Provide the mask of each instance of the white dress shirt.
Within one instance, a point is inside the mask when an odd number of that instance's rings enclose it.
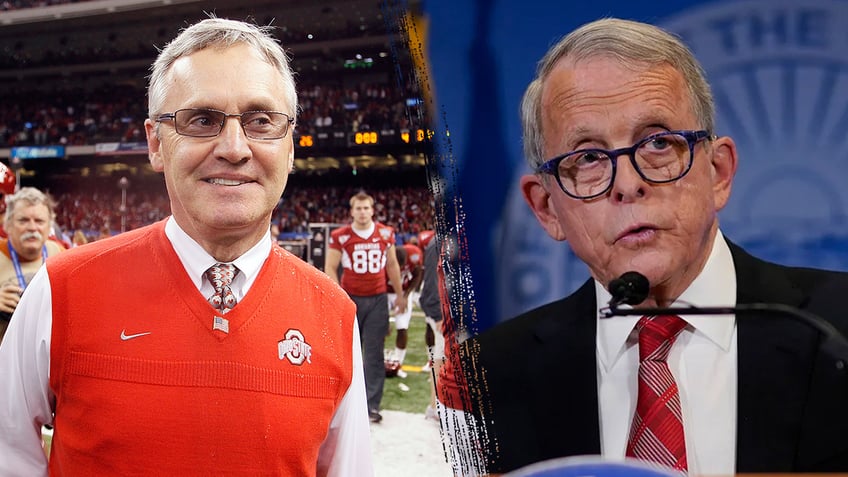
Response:
[[[735,474],[737,378],[737,344],[735,315],[699,315],[681,316],[688,323],[673,344],[667,362],[678,386],[682,410],[689,474],[694,475],[731,475]],[[601,443],[602,455],[612,459],[623,459],[638,395],[638,334],[634,328],[640,316],[599,318],[597,325],[597,364]],[[712,250],[703,270],[672,306],[694,305],[700,307],[733,306],[736,302],[735,269],[730,251],[720,231],[715,238]],[[611,296],[602,284],[595,282],[598,309],[606,307]]]
[[[0,349],[0,476],[14,475],[47,476],[47,463],[41,444],[41,424],[52,424],[55,398],[49,387],[50,350],[52,317],[52,303],[50,281],[46,268],[42,267],[27,288],[14,314]],[[331,421],[327,440],[322,444],[319,461],[328,468],[327,477],[373,476],[373,470],[363,368],[358,327],[354,316],[352,347],[352,378],[351,383]],[[166,223],[165,232],[181,262],[197,288],[205,297],[213,294],[213,287],[203,276],[205,271],[216,262],[202,247],[185,233],[171,216]],[[253,247],[232,263],[240,269],[231,286],[237,300],[241,300],[254,282],[272,248],[270,231]]]

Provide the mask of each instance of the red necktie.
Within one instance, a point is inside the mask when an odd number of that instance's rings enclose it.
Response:
[[[214,288],[216,292],[208,298],[209,303],[214,308],[221,311],[222,314],[231,310],[236,305],[236,300],[230,286],[238,270],[233,264],[227,264],[217,263],[206,271],[206,276]]]
[[[637,408],[632,422],[626,455],[667,466],[682,471],[687,471],[687,461],[681,408],[678,388],[666,362],[670,349],[681,330],[686,326],[686,322],[676,315],[644,316],[638,321],[640,358]]]

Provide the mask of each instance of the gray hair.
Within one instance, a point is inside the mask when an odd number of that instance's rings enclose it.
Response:
[[[148,91],[148,112],[151,119],[155,119],[156,115],[160,114],[166,92],[166,83],[165,78],[170,68],[177,59],[208,48],[226,48],[239,43],[245,43],[255,49],[282,75],[286,92],[284,98],[292,110],[283,112],[295,117],[297,113],[297,95],[294,76],[289,63],[289,58],[278,41],[271,34],[272,26],[259,26],[239,21],[212,17],[201,21],[182,30],[180,34],[163,48],[152,65]]]
[[[44,204],[47,208],[51,222],[54,217],[54,206],[53,201],[48,195],[33,187],[23,187],[14,194],[6,196],[5,200],[6,204],[5,221],[10,222],[20,203],[29,206]]]
[[[544,82],[557,63],[566,57],[575,62],[598,57],[612,57],[629,66],[638,67],[668,65],[681,73],[688,88],[694,114],[700,123],[702,128],[712,132],[714,128],[715,109],[712,94],[703,69],[692,53],[679,37],[658,27],[643,23],[619,19],[606,18],[586,24],[566,36],[550,49],[537,65],[536,77],[526,89],[521,105],[524,152],[528,164],[534,169],[543,163],[543,137],[541,121],[542,113],[541,97]]]

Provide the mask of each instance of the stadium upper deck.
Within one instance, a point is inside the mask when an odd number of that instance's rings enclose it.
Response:
[[[26,8],[14,1],[10,11],[0,12],[0,159],[22,169],[24,177],[34,180],[47,168],[54,175],[83,173],[112,174],[115,168],[142,167],[146,153],[141,125],[146,114],[145,88],[147,69],[158,51],[180,28],[213,12],[216,16],[251,20],[275,26],[278,37],[291,53],[298,78],[301,107],[296,135],[296,169],[301,173],[312,171],[365,169],[376,166],[410,168],[423,168],[427,145],[421,100],[402,32],[393,14],[379,1],[356,1],[236,0],[99,0]],[[18,146],[49,146],[45,149],[11,149]]]

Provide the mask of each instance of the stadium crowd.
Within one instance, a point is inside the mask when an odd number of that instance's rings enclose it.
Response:
[[[119,85],[104,85],[90,92],[80,89],[53,92],[49,96],[29,95],[8,91],[0,96],[0,146],[6,147],[40,145],[83,145],[101,142],[144,142],[143,122],[146,117],[146,105],[143,92],[133,87]],[[412,85],[402,93],[383,84],[364,83],[347,87],[327,84],[299,85],[300,109],[298,131],[313,133],[322,130],[338,130],[351,132],[387,128],[405,128],[410,126],[410,114],[414,113],[407,105],[407,99],[416,95]]]
[[[101,63],[128,60],[151,60],[169,38],[170,33],[182,27],[181,18],[169,25],[161,22],[151,23],[140,22],[92,31],[86,31],[84,35],[64,34],[58,37],[57,43],[49,48],[36,47],[25,38],[18,38],[0,57],[0,67],[7,68],[42,67],[63,64]],[[387,26],[380,15],[367,14],[357,18],[350,18],[343,24],[336,24],[331,27],[311,24],[306,26],[295,21],[288,22],[281,18],[276,2],[266,2],[266,5],[253,5],[256,9],[253,13],[258,23],[275,27],[274,34],[286,47],[299,43],[385,36]],[[92,2],[92,0],[0,0],[0,16],[4,12]],[[151,8],[161,7],[161,2],[150,1]],[[325,7],[320,13],[326,13],[329,7]],[[294,63],[301,59],[295,58]]]
[[[73,3],[79,3],[85,1],[93,1],[91,0],[5,0],[0,3],[0,11],[6,11],[30,8],[39,8],[54,5]]]
[[[51,194],[56,202],[56,225],[67,242],[76,231],[81,231],[89,241],[120,232],[122,222],[121,191],[114,188],[101,187],[97,188],[76,188]],[[272,221],[279,232],[278,239],[306,237],[309,223],[348,223],[350,219],[348,199],[360,188],[352,186],[332,187],[297,187],[288,188],[275,211]],[[425,186],[406,186],[367,191],[376,198],[375,219],[393,227],[400,237],[410,237],[433,226],[433,197]],[[129,188],[126,199],[126,230],[132,230],[165,218],[171,213],[164,184],[151,183],[144,186]]]

